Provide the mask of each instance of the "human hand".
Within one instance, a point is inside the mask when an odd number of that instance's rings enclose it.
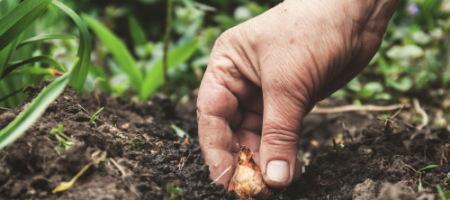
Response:
[[[211,172],[211,178],[216,179],[229,165],[235,165],[240,145],[245,145],[253,151],[255,160],[261,168],[264,180],[270,186],[276,188],[285,188],[293,181],[299,179],[301,172],[301,164],[296,158],[300,127],[304,115],[308,113],[316,102],[325,98],[346,84],[366,66],[379,48],[388,23],[396,8],[399,0],[319,0],[311,1],[287,0],[261,15],[223,33],[215,43],[199,92],[197,106],[200,143],[205,160]],[[218,181],[227,188],[233,174],[231,170]]]

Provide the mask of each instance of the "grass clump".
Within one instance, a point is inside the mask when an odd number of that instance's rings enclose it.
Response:
[[[89,123],[91,123],[98,119],[99,117],[99,113],[105,108],[103,107],[101,108],[100,108],[97,112],[93,114],[89,121]]]

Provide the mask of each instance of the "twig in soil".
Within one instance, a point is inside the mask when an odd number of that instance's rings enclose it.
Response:
[[[390,117],[385,118],[384,121],[385,128],[385,132],[390,132],[392,130],[391,127],[392,126],[394,126],[395,118],[405,107],[405,105],[402,106],[404,107],[402,107]]]
[[[449,147],[450,147],[450,144],[445,144],[447,145],[441,146],[441,164],[440,162],[441,166],[442,166],[445,160],[445,163],[449,162],[447,161],[447,157],[446,148]]]
[[[341,120],[342,127],[344,130],[348,135],[351,139],[352,142],[354,142],[354,139],[352,135],[348,129],[347,128],[343,120]]]
[[[409,168],[415,172],[416,173],[420,174],[422,173],[416,170],[411,166],[404,163],[405,162],[400,161],[403,166]]]
[[[112,158],[110,158],[110,160],[118,169],[122,174],[122,177],[125,177],[126,175],[126,173],[122,167],[123,166],[121,166]]]
[[[92,165],[95,164],[102,162],[106,162],[109,160],[107,159],[106,158],[106,152],[104,152],[102,156],[98,159],[89,163],[77,174],[73,177],[71,181],[67,182],[60,182],[60,183],[52,192],[52,193],[61,192],[66,190],[70,188],[81,175]]]
[[[184,168],[185,163],[189,157],[190,155],[190,153],[187,157],[183,157],[182,155],[182,159],[181,157],[180,162],[178,166],[179,166],[179,170],[182,170],[183,166]],[[184,156],[184,151],[183,154]]]
[[[211,184],[211,185],[214,184],[223,176],[230,170],[232,169],[234,165],[229,166],[222,174],[220,174]]]
[[[0,107],[0,110],[9,110],[11,109]]]
[[[309,113],[314,114],[324,114],[339,113],[343,112],[360,111],[377,111],[381,112],[386,111],[392,111],[406,106],[408,108],[412,106],[409,104],[404,105],[402,104],[398,104],[396,105],[383,106],[369,105],[359,106],[353,105],[349,105],[337,107],[329,108],[320,108],[316,107]]]
[[[143,137],[145,141],[153,147],[155,147],[155,145],[153,145],[150,141],[150,140],[149,136],[140,132],[138,133]]]
[[[418,98],[414,98],[413,101],[414,106],[415,110],[421,114],[422,116],[422,123],[418,126],[416,127],[420,130],[422,130],[422,128],[428,124],[428,117],[426,113],[420,106],[420,104],[418,100],[416,99]]]

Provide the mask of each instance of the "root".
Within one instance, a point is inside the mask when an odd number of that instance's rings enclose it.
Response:
[[[211,184],[211,185],[216,183],[220,178],[224,176],[224,174],[226,174],[229,170],[233,168],[234,165],[229,166],[222,174],[220,174]]]
[[[344,129],[344,133],[345,131],[349,137],[350,137],[352,142],[354,142],[354,139],[352,135],[348,129],[347,128],[343,120],[341,120],[342,128]]]

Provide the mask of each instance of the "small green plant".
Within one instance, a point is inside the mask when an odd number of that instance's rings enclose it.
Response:
[[[126,138],[123,134],[118,132],[118,134],[117,132],[114,136],[115,138],[126,139]]]
[[[182,138],[186,137],[189,138],[189,134],[185,132],[185,131],[178,127],[173,123],[171,125],[172,127],[175,131],[178,136]]]
[[[449,174],[448,172],[447,177],[444,182],[444,185],[447,185],[447,182],[450,178],[450,172]]]
[[[170,196],[169,197],[170,200],[184,200],[183,195],[181,193],[182,189],[179,187],[175,187],[171,184],[169,184],[171,183],[167,184],[167,191]]]
[[[94,113],[92,117],[90,118],[89,123],[91,123],[98,119],[99,117],[99,113],[105,108],[103,107],[101,108],[95,113]]]
[[[400,161],[403,166],[412,170],[416,173],[415,176],[415,178],[419,178],[418,181],[419,181],[418,190],[419,191],[420,191],[424,188],[423,187],[421,180],[421,176],[424,170],[433,168],[437,168],[439,166],[437,165],[429,165],[425,167],[418,170],[415,170],[412,166],[408,165],[401,161]]]
[[[6,175],[9,175],[10,173],[10,168],[8,167],[6,167],[5,171]]]
[[[141,149],[141,147],[144,143],[145,145],[145,142],[139,139],[133,139],[133,140],[129,142],[134,150],[136,151],[140,151]]]
[[[58,144],[54,149],[58,154],[59,156],[62,149],[69,149],[73,144],[73,143],[70,138],[63,133],[63,129],[64,129],[63,125],[59,125],[57,129],[52,129],[49,134],[55,136],[59,143]]]

